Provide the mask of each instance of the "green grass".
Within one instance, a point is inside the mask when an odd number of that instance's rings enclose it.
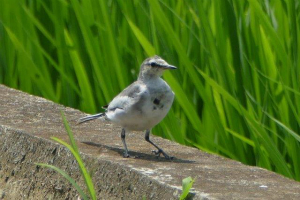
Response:
[[[96,200],[96,194],[90,173],[87,170],[80,155],[80,154],[72,132],[63,112],[61,112],[65,128],[68,134],[71,145],[62,140],[58,138],[54,137],[52,137],[53,140],[59,143],[69,149],[69,150],[75,158],[77,162],[82,176],[85,182],[85,185],[87,189],[88,193],[87,195],[83,190],[75,181],[72,177],[71,177],[65,172],[59,168],[55,166],[46,164],[44,163],[36,163],[37,165],[49,168],[55,170],[68,180],[68,182],[72,184],[75,188],[81,197],[85,200],[92,199],[92,200]]]
[[[279,173],[299,181],[300,177],[300,80],[300,33],[300,14],[299,0],[280,1],[276,0],[242,0],[188,1],[154,0],[144,1],[64,0],[42,1],[44,0],[10,1],[0,0],[0,82],[12,87],[17,88],[90,113],[96,113],[124,88],[137,78],[140,63],[147,57],[158,54],[171,64],[177,66],[178,70],[165,73],[164,78],[170,85],[176,94],[176,99],[172,108],[166,119],[154,129],[154,133],[186,145],[194,146],[207,151],[220,154],[247,164],[259,166]]]
[[[192,179],[191,177],[186,177],[188,178],[184,178],[182,181],[182,193],[180,197],[180,200],[184,200],[187,199],[187,198],[190,193],[190,191],[196,179]]]

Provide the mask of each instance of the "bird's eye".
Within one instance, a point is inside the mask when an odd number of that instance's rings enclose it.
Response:
[[[151,62],[150,64],[152,67],[156,66],[156,63],[155,62]]]

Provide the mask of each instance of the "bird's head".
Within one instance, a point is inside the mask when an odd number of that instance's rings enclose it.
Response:
[[[139,76],[139,80],[147,80],[154,78],[162,76],[162,75],[165,70],[172,69],[177,69],[176,67],[169,64],[159,56],[155,55],[155,56],[148,58],[142,63],[140,70]]]

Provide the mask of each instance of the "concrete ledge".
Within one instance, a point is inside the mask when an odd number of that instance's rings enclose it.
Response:
[[[67,135],[64,129],[59,110],[64,110],[72,128],[87,167],[93,173],[93,179],[99,199],[142,199],[143,195],[148,199],[178,199],[181,192],[181,180],[188,176],[197,177],[194,187],[194,199],[300,199],[300,183],[260,168],[247,166],[235,161],[202,152],[196,149],[182,146],[172,142],[153,136],[153,140],[171,155],[177,158],[173,161],[167,161],[163,158],[157,159],[149,151],[153,148],[144,139],[144,134],[138,133],[130,133],[127,138],[129,150],[140,157],[135,159],[128,159],[122,158],[123,147],[120,138],[120,128],[100,120],[76,126],[76,120],[84,115],[80,111],[58,105],[42,98],[37,97],[0,85],[0,199],[73,199],[77,198],[77,193],[65,179],[54,171],[36,166],[35,161],[54,165],[66,171],[82,185],[83,183],[76,163],[69,151],[49,139],[52,135],[67,141]]]

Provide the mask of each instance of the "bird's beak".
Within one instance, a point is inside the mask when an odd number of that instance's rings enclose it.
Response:
[[[166,69],[177,69],[177,67],[170,65],[164,65],[163,68]]]

